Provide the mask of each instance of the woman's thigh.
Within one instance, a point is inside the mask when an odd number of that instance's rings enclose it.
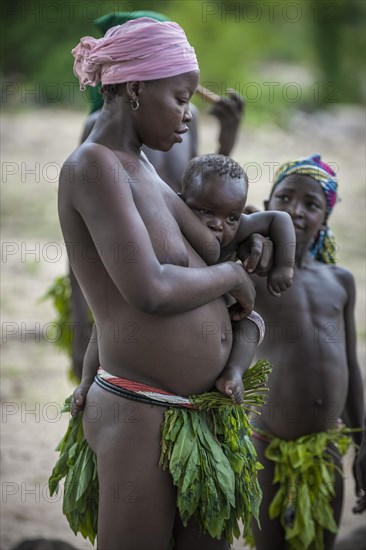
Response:
[[[173,528],[176,509],[176,492],[169,473],[163,471],[159,466],[161,426],[165,409],[129,400],[105,391],[94,384],[89,392],[84,413],[84,429],[87,440],[97,456],[100,493],[98,519],[98,549],[103,550],[137,550],[150,549],[162,550],[168,547]]]

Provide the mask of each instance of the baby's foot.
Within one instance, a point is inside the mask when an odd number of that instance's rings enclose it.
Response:
[[[244,396],[244,388],[242,380],[241,375],[238,371],[229,369],[225,369],[220,376],[216,381],[215,385],[218,390],[225,395],[231,398],[235,403],[240,404],[243,402]]]

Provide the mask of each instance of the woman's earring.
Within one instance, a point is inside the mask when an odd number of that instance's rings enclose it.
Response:
[[[131,100],[130,101],[131,107],[133,111],[137,111],[140,105],[139,106],[139,101],[137,99],[133,99]]]

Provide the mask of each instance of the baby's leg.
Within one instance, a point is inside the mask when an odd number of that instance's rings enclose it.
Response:
[[[269,507],[278,489],[278,485],[273,485],[274,467],[273,463],[267,459],[264,455],[265,450],[268,444],[267,442],[259,440],[253,437],[253,442],[257,452],[258,460],[265,468],[258,471],[258,481],[263,493],[263,497],[260,508],[260,520],[261,530],[259,529],[256,520],[252,524],[256,550],[283,550],[286,548],[285,543],[285,534],[278,518],[272,520],[269,516]]]
[[[242,380],[242,375],[238,369],[225,368],[222,372],[219,378],[215,381],[215,386],[220,392],[229,397],[234,401],[239,404],[243,402],[244,396],[244,388]]]
[[[165,408],[144,404],[113,395],[93,384],[88,394],[84,417],[84,427],[86,438],[97,455],[100,492],[98,526],[98,549],[103,550],[143,550],[163,550],[168,548],[173,529],[176,510],[176,492],[169,473],[162,471],[159,465],[161,435],[160,431]]]

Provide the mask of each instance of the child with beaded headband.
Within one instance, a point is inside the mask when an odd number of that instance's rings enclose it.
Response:
[[[332,550],[342,512],[343,487],[341,458],[351,443],[349,432],[357,446],[361,440],[361,427],[363,423],[363,393],[361,376],[356,353],[356,332],[354,319],[355,285],[352,274],[337,263],[334,256],[335,241],[327,225],[328,218],[337,200],[337,181],[334,171],[316,155],[282,164],[276,172],[269,200],[265,202],[265,209],[284,211],[290,213],[296,234],[296,253],[293,286],[276,301],[269,293],[261,277],[253,276],[256,289],[255,309],[265,318],[267,328],[260,354],[272,363],[273,371],[269,381],[269,397],[253,432],[255,447],[264,469],[258,473],[263,496],[260,512],[261,531],[254,525],[253,530],[257,550],[309,549]],[[347,423],[347,429],[339,420],[342,415]]]
[[[332,168],[327,164],[323,162],[318,154],[310,155],[312,156],[282,164],[276,172],[274,178],[274,183],[271,192],[271,197],[275,188],[287,177],[291,175],[301,174],[309,176],[319,182],[326,196],[326,215],[323,226],[318,231],[310,248],[310,251],[315,260],[325,263],[336,263],[336,259],[335,255],[336,249],[336,243],[333,233],[327,224],[327,220],[339,198],[337,194],[338,183],[336,175]]]

